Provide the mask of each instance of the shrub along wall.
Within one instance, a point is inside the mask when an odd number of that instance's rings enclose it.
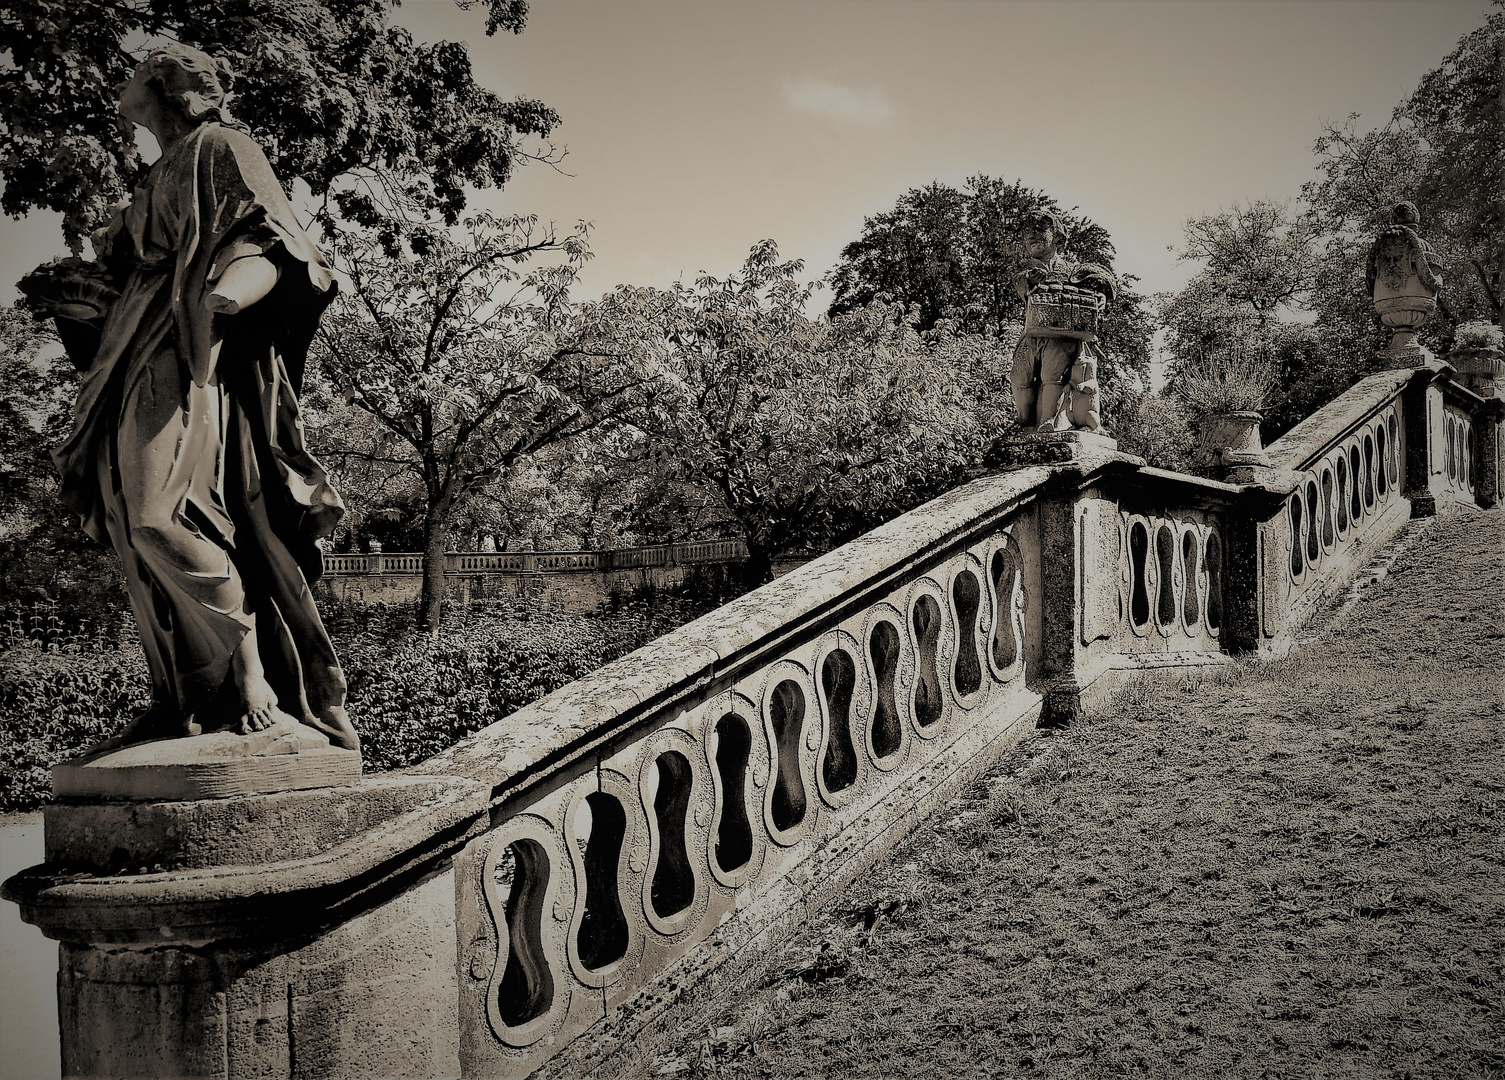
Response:
[[[373,773],[415,764],[464,737],[715,607],[727,597],[720,589],[704,587],[677,593],[649,593],[612,610],[593,615],[546,612],[527,602],[480,604],[451,612],[437,637],[412,632],[410,608],[325,603],[326,618],[347,673],[350,713],[362,738],[365,769]],[[139,646],[132,636],[63,644],[49,636],[13,635],[0,658],[0,812],[33,810],[50,797],[50,767],[113,733],[150,702],[150,681]]]

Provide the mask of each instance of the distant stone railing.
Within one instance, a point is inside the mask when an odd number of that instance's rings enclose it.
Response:
[[[744,540],[726,540],[668,544],[637,548],[597,551],[453,552],[445,554],[445,574],[452,575],[507,573],[552,573],[586,570],[612,570],[742,561],[749,556]],[[422,553],[373,553],[323,554],[323,572],[327,575],[382,574],[422,574]]]
[[[1281,655],[1325,597],[1346,586],[1413,515],[1500,502],[1501,404],[1459,385],[1446,365],[1433,361],[1367,378],[1268,448],[1269,463],[1212,480],[1147,467],[1142,460],[1085,443],[1063,457],[977,480],[826,554],[538,701],[413,768],[345,788],[226,799],[179,822],[168,808],[49,808],[89,817],[69,831],[47,823],[48,862],[7,884],[27,918],[61,941],[65,1071],[71,1074],[527,1076],[548,1062],[552,1075],[582,1075],[623,1047],[647,1047],[689,989],[738,967],[836,893],[1033,727],[1065,724],[1136,671],[1220,666],[1234,655]],[[566,571],[575,553],[532,553]],[[629,553],[644,566],[664,548]],[[684,558],[721,558],[715,544]],[[130,1022],[96,1019],[112,1008]],[[513,559],[528,553],[455,557]]]

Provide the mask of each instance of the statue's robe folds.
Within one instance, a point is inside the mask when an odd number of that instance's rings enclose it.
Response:
[[[344,511],[321,466],[306,452],[297,401],[308,344],[335,287],[329,266],[299,225],[262,151],[247,135],[216,123],[205,123],[173,145],[155,165],[107,236],[101,258],[124,282],[103,323],[98,348],[84,371],[69,439],[53,453],[62,477],[62,498],[81,518],[84,530],[119,553],[158,701],[213,725],[234,702],[210,702],[227,693],[232,654],[254,623],[266,675],[284,712],[323,729],[319,713],[344,701],[345,681],[308,587],[321,570],[315,539],[330,532]],[[281,273],[273,292],[237,316],[214,315],[204,304],[216,281],[234,259],[261,254],[274,261]]]

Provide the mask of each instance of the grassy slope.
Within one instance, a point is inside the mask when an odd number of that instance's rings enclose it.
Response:
[[[1505,629],[1505,513],[1459,515],[1430,525],[1385,581],[1312,641],[1278,663],[1236,665],[1200,683],[1131,685],[1086,725],[1026,744],[847,893],[841,906],[792,940],[755,984],[737,987],[669,1052],[643,1064],[647,1072],[785,1077],[994,1076],[1505,1077],[1505,803],[1501,658]]]

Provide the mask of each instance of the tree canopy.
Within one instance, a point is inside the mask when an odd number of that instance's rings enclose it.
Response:
[[[310,439],[314,451],[342,463],[356,457],[415,483],[422,492],[425,546],[422,622],[431,626],[439,619],[447,525],[461,504],[541,449],[573,439],[641,404],[656,377],[651,356],[645,356],[630,328],[599,316],[599,305],[573,305],[568,294],[577,269],[589,255],[583,229],[561,239],[530,217],[497,218],[482,213],[466,219],[462,229],[418,228],[406,234],[413,255],[391,253],[369,235],[343,235],[335,246],[336,262],[350,284],[326,316],[315,340],[313,356],[334,387],[376,423],[330,428]],[[563,263],[527,268],[531,259],[550,252],[564,256]]]
[[[968,179],[962,191],[938,181],[903,193],[892,209],[866,218],[859,238],[846,245],[828,278],[834,295],[828,312],[834,319],[882,298],[915,310],[914,328],[924,333],[943,321],[962,333],[997,334],[1007,327],[1023,325],[1024,306],[1013,287],[1012,278],[1027,265],[1021,230],[1031,214],[1047,210],[1061,216],[1069,235],[1065,253],[1074,261],[1096,263],[1116,272],[1116,252],[1107,230],[1074,210],[1064,210],[1055,199],[1016,180],[1011,183],[981,174]],[[1148,375],[1154,325],[1143,298],[1133,290],[1134,276],[1119,274],[1123,289],[1103,317],[1100,339],[1106,358],[1099,375],[1103,390],[1104,419],[1110,426],[1126,400],[1137,397]]]
[[[1357,116],[1325,127],[1317,140],[1318,177],[1302,187],[1310,218],[1324,245],[1314,301],[1320,323],[1370,324],[1363,268],[1371,238],[1388,222],[1391,207],[1402,199],[1416,203],[1421,215],[1420,232],[1444,258],[1444,285],[1437,318],[1422,330],[1422,340],[1445,349],[1457,324],[1481,318],[1503,325],[1501,270],[1505,268],[1505,112],[1505,5],[1497,3],[1483,25],[1465,36],[1443,61],[1421,79],[1416,90],[1396,107],[1387,123],[1367,132],[1358,131]]]
[[[741,270],[722,279],[702,274],[691,287],[678,283],[672,290],[620,289],[615,303],[654,313],[670,346],[665,358],[667,394],[661,407],[639,422],[643,456],[664,483],[696,489],[748,543],[750,584],[765,579],[773,556],[793,548],[839,542],[925,498],[965,465],[975,463],[999,432],[1003,357],[997,340],[957,332],[943,324],[923,334],[901,305],[877,300],[823,323],[803,314],[815,286],[799,284],[800,261],[782,261],[772,240],[754,246]]]
[[[1317,177],[1304,185],[1298,205],[1260,200],[1187,221],[1181,255],[1203,266],[1185,288],[1159,305],[1172,358],[1171,386],[1176,387],[1178,371],[1231,358],[1261,357],[1278,370],[1278,389],[1267,409],[1266,436],[1276,436],[1364,376],[1386,336],[1376,322],[1363,271],[1368,251],[1399,201],[1415,202],[1423,219],[1418,231],[1444,258],[1444,282],[1436,313],[1422,328],[1421,341],[1445,355],[1458,325],[1476,318],[1501,323],[1501,271],[1505,264],[1505,123],[1501,96],[1505,54],[1505,6],[1498,2],[1483,26],[1469,33],[1380,126],[1361,132],[1357,115],[1324,127],[1315,143]],[[1307,312],[1310,323],[1289,319],[1294,312]]]
[[[535,99],[506,100],[477,83],[463,43],[421,43],[387,18],[393,0],[220,0],[210,5],[189,0],[16,0],[0,9],[0,50],[9,52],[12,64],[0,70],[0,173],[5,189],[0,209],[16,217],[36,208],[60,211],[66,240],[75,253],[145,169],[130,126],[116,114],[116,86],[131,75],[138,59],[133,46],[165,38],[187,43],[228,61],[235,75],[230,110],[250,127],[285,185],[301,178],[322,203],[326,223],[337,214],[371,227],[406,211],[457,222],[465,205],[465,187],[501,187],[522,158],[551,156],[548,145],[530,147],[529,139],[546,140],[560,120],[554,111]],[[487,0],[486,32],[522,32],[528,11],[526,0]]]
[[[1043,210],[1060,214],[1070,235],[1071,258],[1112,268],[1116,252],[1106,231],[1085,217],[1063,210],[1048,194],[1014,183],[979,175],[969,178],[963,191],[937,181],[901,194],[893,209],[866,218],[859,238],[846,245],[828,279],[834,293],[829,312],[834,317],[867,305],[879,295],[918,308],[917,328],[927,331],[944,317],[965,331],[980,332],[1023,319],[1023,306],[1012,286],[1012,278],[1025,264],[1021,230],[1030,214]]]

